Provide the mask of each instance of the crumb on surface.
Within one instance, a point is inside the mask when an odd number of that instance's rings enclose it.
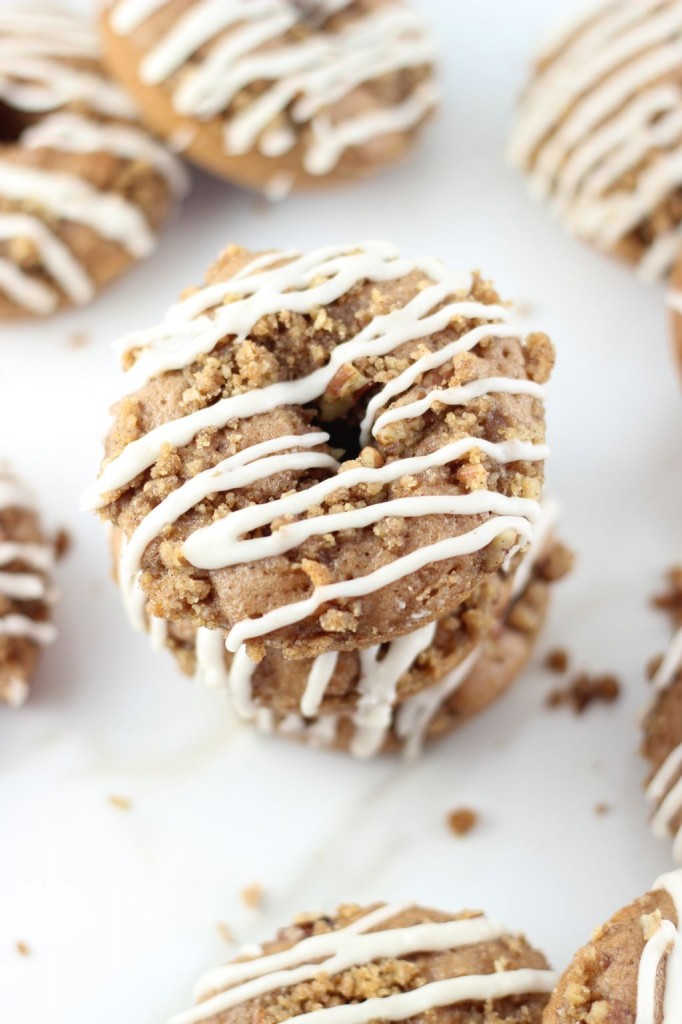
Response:
[[[446,819],[448,827],[453,834],[459,837],[467,836],[479,823],[479,816],[477,812],[469,808],[458,808],[449,812]]]
[[[615,702],[620,695],[621,687],[617,678],[611,674],[590,675],[584,671],[572,679],[565,688],[552,690],[545,701],[550,709],[566,705],[571,706],[577,716],[581,714],[592,704],[598,702],[610,704]]]
[[[57,531],[54,541],[55,553],[58,560],[60,560],[70,552],[73,542],[71,534],[66,529],[62,528]]]
[[[108,797],[108,801],[110,805],[120,810],[130,810],[132,807],[132,801],[128,797],[118,794],[110,794]]]
[[[594,811],[596,815],[602,817],[608,815],[612,809],[610,804],[603,801],[599,801],[595,806]]]
[[[554,648],[547,653],[544,664],[549,671],[559,674],[566,672],[569,666],[569,656],[565,649],[561,648]]]
[[[666,573],[667,588],[663,593],[652,596],[652,603],[654,607],[669,614],[676,625],[682,625],[682,566],[674,566]]]
[[[15,946],[17,953],[23,957],[27,957],[31,955],[32,951],[29,945],[25,941],[21,940],[17,940]]]
[[[253,883],[243,888],[240,892],[240,897],[243,903],[248,907],[255,910],[260,909],[263,903],[264,897],[263,887],[258,883]]]
[[[216,924],[217,929],[220,936],[226,943],[233,944],[235,940],[233,933],[228,924],[224,921],[220,920]]]
[[[75,349],[79,349],[84,347],[90,343],[91,339],[89,334],[86,330],[80,329],[70,333],[67,339],[68,346]]]

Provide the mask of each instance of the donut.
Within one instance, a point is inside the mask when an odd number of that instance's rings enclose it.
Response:
[[[396,0],[225,0],[221,3],[196,0],[116,0],[103,9],[104,52],[112,73],[134,97],[149,125],[161,136],[181,144],[186,157],[224,178],[279,198],[288,192],[365,177],[401,160],[412,146],[420,129],[434,111],[438,98],[433,69],[435,49],[421,16]]]
[[[591,941],[577,953],[561,979],[545,1011],[542,1024],[676,1024],[682,1016],[682,872],[678,870],[660,877],[649,892],[618,912],[595,933]]]
[[[538,1024],[556,979],[543,954],[529,945],[523,936],[515,935],[475,910],[452,915],[408,904],[367,906],[342,905],[332,915],[302,914],[272,940],[244,951],[240,958],[206,973],[196,987],[196,1006],[172,1017],[168,1024],[233,1024],[254,1019],[266,1024],[369,1024],[373,1021],[407,1020],[417,1024]]]
[[[41,649],[55,640],[56,630],[52,620],[52,607],[56,594],[52,580],[55,557],[55,546],[44,533],[31,495],[10,470],[6,463],[0,461],[0,702],[15,707],[22,705],[28,697],[30,679],[36,668]]]
[[[635,266],[646,280],[668,275],[678,251],[682,218],[682,165],[679,155],[682,138],[682,1],[672,0],[613,0],[604,2],[551,38],[538,54],[531,78],[520,105],[509,148],[509,161],[527,175],[532,192],[549,203],[556,216],[571,233],[601,251]]]
[[[659,838],[674,838],[674,851],[676,860],[682,863],[682,624],[675,635],[652,680],[653,698],[643,723],[644,738],[641,751],[649,764],[646,793],[648,801],[652,808],[652,828]]]
[[[441,736],[473,717],[506,691],[527,662],[547,610],[551,585],[570,571],[571,553],[551,537],[556,508],[548,506],[533,544],[512,576],[501,572],[480,585],[472,596],[444,619],[389,643],[360,651],[330,652],[312,660],[286,660],[278,650],[270,650],[256,666],[247,656],[231,656],[225,649],[224,633],[148,618],[147,625],[154,649],[169,648],[183,671],[201,684],[226,691],[238,716],[267,733],[275,732],[317,746],[344,750],[359,758],[369,758],[382,751],[402,749],[409,758],[420,754],[425,741]],[[115,565],[119,555],[118,544],[113,544]]]
[[[0,318],[51,315],[62,307],[89,304],[100,289],[155,249],[157,235],[187,188],[187,176],[180,163],[142,128],[130,100],[117,85],[108,80],[101,68],[97,40],[85,23],[70,14],[19,11],[0,10]]]
[[[147,612],[156,617],[227,632],[226,648],[234,654],[245,644],[256,661],[266,647],[279,647],[287,657],[301,658],[383,644],[443,617],[530,543],[538,519],[545,457],[544,387],[553,363],[553,347],[545,334],[526,334],[512,323],[495,290],[478,275],[452,273],[436,260],[411,261],[385,242],[332,247],[304,255],[228,248],[208,273],[206,284],[173,306],[160,326],[125,337],[119,345],[133,388],[115,407],[102,472],[83,500],[126,535],[118,573],[125,601],[142,617],[139,587],[147,597]]]

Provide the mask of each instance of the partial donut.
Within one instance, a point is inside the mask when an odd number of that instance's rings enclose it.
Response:
[[[532,192],[546,201],[569,231],[599,250],[635,265],[645,279],[668,274],[679,249],[682,214],[682,165],[679,155],[682,142],[682,2],[678,0],[609,0],[573,22],[563,32],[554,35],[538,53],[531,80],[521,100],[509,152],[511,161],[528,176]]]
[[[226,690],[238,715],[264,732],[274,732],[315,745],[349,751],[354,757],[369,758],[382,751],[402,749],[409,758],[420,754],[425,741],[445,734],[480,712],[508,689],[528,660],[547,610],[551,585],[570,570],[572,556],[565,547],[551,538],[555,509],[548,508],[532,545],[512,576],[501,571],[483,583],[452,614],[414,633],[364,651],[328,652],[313,660],[286,660],[278,650],[270,650],[256,666],[243,651],[234,656],[226,652],[223,632],[199,629],[151,618],[147,623],[154,648],[168,647],[184,671],[202,685]]]
[[[530,946],[523,936],[509,934],[504,927],[473,910],[452,915],[415,906],[378,904],[368,908],[341,905],[333,915],[303,914],[254,954],[250,950],[233,962],[208,972],[197,984],[195,1008],[175,1015],[168,1024],[234,1024],[255,1020],[267,1024],[369,1024],[373,1021],[405,1021],[421,1024],[538,1024],[556,979],[543,954]]]
[[[15,10],[0,11],[0,318],[50,315],[62,307],[83,305],[92,301],[100,289],[155,249],[157,235],[187,188],[186,174],[179,162],[141,128],[130,99],[102,73],[97,40],[84,22],[69,14],[30,12]]]
[[[386,243],[331,247],[306,255],[272,252],[256,256],[235,246],[225,251],[201,288],[189,293],[158,327],[128,336],[120,345],[132,384],[131,395],[116,406],[101,478],[84,498],[127,537],[118,574],[127,602],[140,614],[138,583],[148,598],[148,612],[157,617],[225,631],[230,652],[248,644],[257,660],[266,646],[280,647],[287,657],[300,658],[382,644],[444,617],[530,542],[539,517],[545,448],[544,387],[553,363],[553,348],[545,334],[526,334],[512,323],[494,288],[476,275],[453,274],[435,260],[409,261]]]
[[[277,198],[293,190],[368,176],[404,157],[438,101],[433,72],[434,46],[421,16],[398,0],[227,0],[223,4],[190,0],[116,0],[103,11],[103,38],[108,65],[138,103],[149,125],[163,137],[179,142],[188,157],[214,173]]]
[[[642,752],[649,763],[650,769],[647,778],[647,798],[652,808],[652,826],[656,835],[661,838],[674,838],[674,854],[677,861],[682,863],[682,626],[674,636],[652,680],[653,695],[650,707],[644,720]]]
[[[52,607],[56,594],[53,583],[55,546],[44,533],[31,495],[4,463],[0,461],[0,701],[15,707],[22,705],[28,697],[30,679],[36,668],[42,648],[55,640],[56,632],[52,619]]]
[[[682,870],[660,877],[650,892],[621,910],[596,932],[590,942],[578,952],[556,988],[543,1017],[543,1024],[674,1024],[682,1019]]]

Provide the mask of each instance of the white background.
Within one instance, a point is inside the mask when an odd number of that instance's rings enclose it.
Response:
[[[59,642],[45,654],[30,703],[20,713],[0,708],[0,982],[3,1024],[153,1024],[189,1003],[196,974],[231,955],[215,924],[226,920],[241,941],[265,935],[300,909],[333,907],[338,900],[411,899],[444,908],[481,907],[527,933],[561,968],[598,923],[669,867],[670,849],[648,835],[636,721],[645,696],[643,665],[668,637],[668,625],[647,606],[665,567],[680,559],[681,400],[668,342],[663,293],[567,238],[502,161],[509,116],[534,42],[571,0],[418,0],[436,27],[442,51],[445,97],[440,116],[409,165],[353,190],[293,199],[278,207],[198,174],[193,194],[155,256],[81,313],[0,331],[0,445],[35,487],[50,524],[69,527],[75,548],[60,570]],[[197,280],[220,248],[233,240],[253,247],[309,247],[381,236],[397,241],[407,255],[438,255],[454,266],[481,267],[509,295],[531,306],[533,324],[553,334],[559,358],[550,398],[551,488],[564,505],[563,534],[579,553],[575,575],[560,588],[534,664],[511,696],[412,767],[391,759],[365,764],[260,737],[234,726],[219,694],[200,691],[178,674],[170,656],[150,652],[146,639],[131,632],[109,581],[104,527],[79,509],[79,493],[96,473],[106,409],[119,377],[109,345],[120,333],[156,322],[182,287]],[[541,656],[554,644],[569,648],[576,668],[617,671],[626,687],[617,707],[593,709],[583,718],[544,708],[544,697],[558,681],[541,668]],[[456,840],[443,824],[446,811],[464,803],[482,812],[482,826],[465,840]],[[238,890],[256,880],[266,888],[261,914],[243,908]],[[119,812],[107,800],[112,793],[131,798],[132,810]],[[593,809],[599,800],[613,804],[612,814],[599,818]],[[88,345],[75,349],[69,337],[87,331]],[[17,955],[16,940],[30,944],[31,957]]]

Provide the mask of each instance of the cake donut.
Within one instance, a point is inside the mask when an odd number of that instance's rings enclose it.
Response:
[[[55,640],[56,632],[52,619],[52,607],[56,594],[52,580],[56,548],[43,531],[32,497],[4,462],[0,462],[0,701],[15,707],[24,704],[29,692],[29,682],[38,662],[41,649]]]
[[[508,933],[504,927],[478,912],[467,911],[452,915],[411,905],[377,905],[365,908],[344,904],[332,915],[301,915],[274,939],[246,952],[238,959],[205,974],[196,987],[196,1006],[171,1018],[168,1024],[228,1024],[256,1020],[266,1024],[369,1024],[373,1021],[411,1021],[415,1024],[470,1024],[538,1024],[556,979],[543,954],[530,946],[524,937]]]
[[[79,306],[90,302],[102,287],[154,250],[157,234],[187,187],[186,173],[178,161],[142,129],[130,100],[102,71],[96,37],[82,21],[66,13],[1,10],[0,17],[0,318],[50,315],[63,306]]]
[[[179,143],[187,157],[216,174],[278,198],[292,190],[364,177],[400,160],[414,143],[417,133],[438,103],[433,68],[435,49],[421,16],[396,0],[212,0],[114,0],[103,12],[104,45],[109,68],[134,97],[150,126],[161,136]]]
[[[650,769],[647,779],[646,797],[652,808],[652,824],[654,832],[660,838],[673,837],[675,859],[682,863],[682,623],[652,679],[653,699],[645,718],[643,727],[644,735],[642,752],[649,763]]]
[[[578,952],[560,981],[546,1009],[542,1024],[677,1024],[682,1018],[682,870],[661,876],[655,883],[652,890],[617,913],[597,931],[590,942]]]
[[[538,519],[545,457],[544,387],[553,363],[553,347],[545,334],[528,334],[512,323],[495,290],[477,275],[451,273],[438,260],[406,260],[390,244],[375,242],[328,248],[307,255],[273,252],[256,255],[231,246],[208,273],[206,285],[189,293],[157,327],[127,336],[119,345],[133,387],[115,407],[102,474],[83,500],[122,531],[126,539],[117,570],[125,601],[142,616],[139,588],[147,595],[147,611],[155,617],[226,631],[226,648],[234,654],[246,644],[255,660],[270,646],[296,658],[374,646],[426,626],[446,614],[530,543]]]
[[[552,537],[556,509],[548,506],[534,542],[513,575],[499,573],[482,583],[470,598],[444,619],[386,644],[359,651],[329,652],[311,660],[286,660],[277,649],[270,650],[257,665],[246,656],[226,652],[223,633],[150,618],[147,623],[154,649],[169,648],[184,671],[202,685],[226,691],[238,716],[265,732],[273,732],[317,746],[346,750],[357,758],[369,758],[382,751],[402,749],[408,758],[419,755],[426,741],[447,733],[484,709],[506,691],[526,663],[547,610],[551,585],[570,570],[572,555]]]
[[[551,39],[538,54],[531,80],[521,101],[509,149],[510,161],[528,176],[532,192],[550,204],[553,211],[570,232],[600,250],[635,265],[645,279],[668,274],[678,251],[682,218],[682,163],[679,156],[682,139],[682,2],[678,0],[611,0],[601,4]]]

